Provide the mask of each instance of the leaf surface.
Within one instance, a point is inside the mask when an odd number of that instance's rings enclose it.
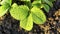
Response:
[[[51,7],[53,6],[52,2],[51,2],[48,0],[41,0],[46,3]]]
[[[42,6],[41,1],[34,1],[32,4],[32,6],[35,6],[41,8]]]
[[[42,24],[46,21],[46,17],[42,10],[38,9],[40,8],[34,7],[31,9],[31,11],[33,18],[34,23],[38,24]]]
[[[49,12],[49,8],[50,9],[48,5],[44,4],[44,10],[47,12]]]
[[[13,0],[2,0],[1,3],[1,5],[5,5],[7,2],[10,6],[12,2],[12,1]]]
[[[21,27],[26,30],[29,31],[31,30],[33,26],[33,21],[31,13],[28,17],[29,18],[23,19],[25,20],[20,21],[20,27]]]
[[[5,4],[7,5],[0,6],[0,17],[4,15],[8,10],[10,8],[9,5]]]
[[[29,0],[20,0],[23,1],[31,1]]]
[[[28,14],[29,10],[29,8],[27,6],[23,5],[19,6],[15,3],[16,4],[13,4],[11,9],[10,12],[11,16],[16,19],[18,20],[22,20],[26,18]]]

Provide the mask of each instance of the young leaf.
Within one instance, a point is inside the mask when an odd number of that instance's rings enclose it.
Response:
[[[12,1],[13,0],[2,0],[1,3],[1,5],[5,5],[7,2],[10,6],[12,2]]]
[[[46,4],[42,5],[44,6],[44,10],[47,12],[49,12],[49,8],[50,9],[48,5]]]
[[[4,15],[8,10],[9,9],[9,5],[5,4],[7,5],[0,6],[0,17]]]
[[[26,5],[30,8],[28,9],[32,8],[32,3],[30,2],[25,2],[25,6]]]
[[[31,1],[29,0],[20,0],[23,1]]]
[[[48,0],[41,0],[46,3],[51,7],[53,6],[52,2],[51,2]]]
[[[16,19],[19,20],[20,20],[20,10],[17,4],[15,3],[14,3],[11,8],[10,11],[11,16]]]
[[[34,23],[38,24],[42,24],[46,21],[46,17],[42,10],[38,9],[40,8],[34,7],[31,9],[31,11],[33,18]]]
[[[12,7],[10,11],[11,16],[16,19],[18,20],[22,20],[26,18],[28,14],[29,8],[28,7],[24,5],[23,7],[23,5],[19,6],[15,3],[12,5]]]
[[[1,3],[2,0],[0,0]]]
[[[32,4],[32,6],[35,6],[41,8],[41,4],[42,6],[41,1],[34,1]]]
[[[31,30],[33,26],[33,21],[31,13],[26,19],[20,21],[20,27],[21,27],[26,30],[29,31]]]
[[[20,11],[20,20],[21,20],[25,19],[28,15],[29,9],[26,5],[23,5],[19,6],[20,8],[19,7]]]
[[[42,1],[40,0],[33,0],[36,1]]]
[[[48,0],[52,2],[57,1],[55,0]]]

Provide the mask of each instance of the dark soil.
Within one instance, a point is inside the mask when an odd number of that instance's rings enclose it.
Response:
[[[60,34],[60,0],[56,0],[58,1],[54,2],[53,1],[54,5],[50,10],[49,13],[45,13],[47,17],[47,20],[45,24],[40,25],[34,24],[33,29],[31,31],[27,31],[19,27],[19,21],[14,19],[14,17],[13,19],[9,13],[5,15],[2,17],[0,17],[0,34]],[[18,0],[17,3],[19,4]],[[21,3],[22,3],[22,2],[21,1]]]

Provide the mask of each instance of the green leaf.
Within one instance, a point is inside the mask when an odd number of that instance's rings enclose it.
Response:
[[[26,18],[28,14],[29,8],[26,6],[24,5],[18,6],[15,2],[12,6],[11,10],[10,11],[11,16],[16,19],[18,20],[22,20]]]
[[[49,12],[49,8],[50,9],[48,5],[46,4],[44,4],[44,10],[47,12]]]
[[[0,0],[1,3],[2,0]]]
[[[57,1],[55,0],[48,0],[52,2]]]
[[[26,5],[30,8],[28,9],[32,8],[32,6],[31,2],[25,2],[25,6]]]
[[[32,6],[35,6],[41,8],[42,6],[41,1],[34,1],[32,4]]]
[[[36,1],[42,1],[40,0],[33,0]]]
[[[20,0],[23,1],[31,1],[29,0]]]
[[[46,3],[51,7],[53,6],[52,2],[51,2],[48,0],[41,0]]]
[[[20,21],[20,27],[21,27],[26,30],[28,31],[32,30],[33,24],[32,14],[31,14],[25,19]]]
[[[9,9],[9,5],[5,4],[7,5],[0,6],[0,17],[4,15],[8,10]]]
[[[11,16],[16,19],[19,20],[20,20],[20,10],[17,4],[15,3],[14,3],[11,8],[10,11]]]
[[[5,5],[7,2],[10,6],[12,2],[12,1],[13,0],[2,0],[1,3],[1,5]]]
[[[46,17],[42,10],[38,9],[40,8],[34,7],[31,9],[31,11],[33,18],[34,23],[38,24],[42,24],[46,21]]]
[[[29,9],[26,5],[23,5],[19,6],[20,8],[19,7],[20,11],[20,18],[21,20],[25,19],[28,15]]]

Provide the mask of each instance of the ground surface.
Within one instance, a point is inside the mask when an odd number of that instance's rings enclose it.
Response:
[[[29,32],[24,30],[24,29],[19,28],[19,21],[12,18],[9,13],[2,17],[0,17],[0,34],[60,34],[60,2],[59,1],[55,1],[57,2],[54,2],[54,6],[51,8],[49,13],[45,13],[47,17],[47,19],[46,23],[42,25],[36,25],[35,23],[33,29]],[[17,0],[17,2],[18,2],[18,1]]]

